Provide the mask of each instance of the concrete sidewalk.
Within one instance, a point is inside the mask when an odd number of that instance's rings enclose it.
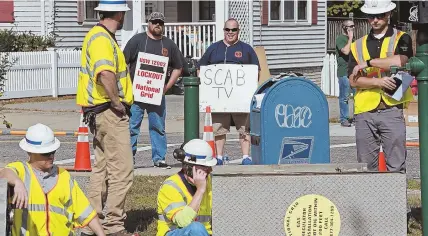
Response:
[[[12,130],[25,130],[30,126],[39,122],[48,125],[55,131],[77,131],[80,120],[80,107],[75,104],[75,99],[69,99],[67,100],[58,100],[42,102],[11,104],[4,106],[4,114],[7,120],[12,123]],[[167,109],[166,130],[167,133],[184,133],[184,96],[174,95],[168,95],[166,98]],[[337,123],[330,123],[330,136],[355,136],[355,127],[342,127]],[[329,119],[339,119],[339,107],[337,98],[327,98],[329,105]],[[407,127],[408,132],[407,136],[411,138],[418,138],[418,127]],[[144,133],[148,133],[148,122],[146,113],[140,130]],[[200,117],[200,131],[202,132],[204,124],[205,114],[201,112]],[[233,126],[230,133],[236,134],[236,130]],[[1,127],[0,130],[4,130],[5,127]]]
[[[70,99],[66,100],[56,100],[44,102],[23,103],[15,104],[9,104],[4,106],[4,113],[8,121],[12,122],[12,129],[17,130],[25,130],[30,126],[38,122],[40,122],[50,126],[56,131],[74,131],[78,128],[80,120],[80,107],[76,105],[75,99]],[[172,95],[168,95],[166,98],[167,114],[166,123],[166,129],[167,133],[174,132],[184,132],[184,96]],[[338,118],[338,107],[337,98],[329,98],[330,118]],[[144,119],[142,124],[143,130],[147,130],[148,120]],[[206,115],[202,112],[200,116],[201,126],[202,127]],[[148,117],[146,113],[144,117]]]

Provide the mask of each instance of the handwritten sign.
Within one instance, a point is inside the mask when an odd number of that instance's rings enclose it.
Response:
[[[166,75],[167,71],[168,62],[169,58],[162,56],[141,52],[138,54],[138,58],[134,77],[133,86],[133,90],[134,100],[139,102],[157,105],[161,104],[165,82]]]
[[[250,112],[250,104],[253,96],[258,86],[258,66],[254,65],[221,64],[220,64],[215,65],[201,66],[199,77],[200,77],[201,81],[199,97],[200,103],[200,112],[205,112],[206,106],[211,106],[211,112],[241,112],[246,113]]]

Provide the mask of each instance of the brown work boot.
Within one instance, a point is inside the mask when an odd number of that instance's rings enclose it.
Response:
[[[115,233],[109,234],[106,235],[109,236],[139,236],[139,234],[137,233],[130,233],[125,230],[120,231]]]

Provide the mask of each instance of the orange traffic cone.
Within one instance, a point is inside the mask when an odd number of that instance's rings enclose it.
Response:
[[[386,172],[387,170],[386,161],[382,146],[383,145],[380,145],[380,149],[378,161],[378,170],[381,172]]]
[[[87,125],[83,122],[83,112],[81,109],[81,114],[80,125],[78,131],[78,139],[76,147],[76,153],[74,169],[76,171],[91,171],[90,151],[89,136],[88,138],[89,132]]]
[[[203,140],[207,142],[211,147],[213,152],[212,156],[216,158],[216,154],[214,137],[213,130],[212,121],[211,110],[210,106],[207,106],[206,109],[205,123],[204,126]]]

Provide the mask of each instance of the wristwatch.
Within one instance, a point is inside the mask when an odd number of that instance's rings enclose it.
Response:
[[[366,61],[367,67],[371,67],[370,61],[373,59],[370,59]]]

